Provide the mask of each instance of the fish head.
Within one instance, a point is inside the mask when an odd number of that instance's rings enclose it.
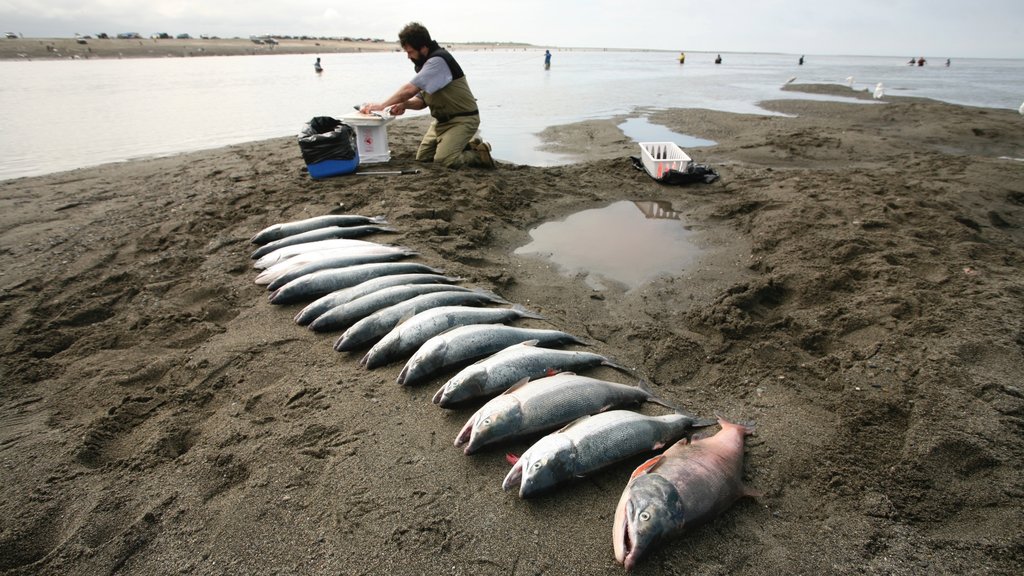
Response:
[[[550,489],[559,484],[572,478],[576,469],[576,452],[573,443],[563,435],[558,433],[546,436],[537,442],[523,454],[517,464],[521,466],[520,497],[525,498],[539,494]]]
[[[442,340],[435,342],[431,339],[422,345],[407,362],[401,371],[397,379],[398,384],[409,385],[417,383],[422,379],[440,369],[444,364],[445,353],[447,349],[446,342]]]
[[[464,450],[466,454],[470,454],[489,444],[495,443],[515,435],[519,428],[522,417],[521,407],[518,399],[513,396],[503,395],[493,399],[480,409],[474,418],[468,441],[465,446]]]
[[[435,396],[433,402],[442,407],[448,407],[477,396],[482,392],[484,383],[488,377],[485,371],[474,366],[469,366],[449,380]]]
[[[636,477],[627,484],[616,509],[613,530],[613,546],[616,560],[624,565],[627,570],[631,570],[642,556],[666,537],[684,528],[685,518],[685,511],[682,500],[676,488],[669,480],[656,473],[648,473]]]

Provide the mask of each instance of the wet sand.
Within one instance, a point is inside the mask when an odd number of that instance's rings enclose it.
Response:
[[[383,215],[399,231],[370,238],[414,248],[422,261],[545,315],[521,325],[561,329],[592,342],[590,348],[637,370],[658,395],[697,414],[757,423],[746,452],[744,480],[763,495],[739,502],[716,520],[662,545],[639,563],[637,574],[1017,574],[1024,568],[1024,386],[1024,123],[1017,113],[901,98],[875,103],[862,104],[779,100],[765,106],[790,116],[747,116],[701,110],[652,111],[651,122],[720,144],[688,152],[722,174],[715,184],[667,188],[630,166],[637,147],[615,129],[616,119],[548,130],[550,149],[586,152],[578,165],[544,168],[511,165],[454,172],[412,161],[424,118],[401,120],[389,128],[393,158],[386,169],[421,169],[418,175],[309,179],[293,137],[165,158],[129,162],[0,183],[2,378],[0,393],[0,572],[7,574],[621,574],[610,545],[613,509],[639,457],[532,501],[502,492],[506,452],[520,453],[530,444],[523,440],[466,457],[451,442],[475,406],[446,412],[429,401],[450,372],[424,386],[402,387],[394,382],[402,364],[365,371],[355,355],[332,350],[335,335],[315,334],[290,321],[300,305],[273,306],[254,282],[249,237],[269,224],[335,212]],[[593,290],[577,275],[564,275],[546,261],[513,256],[536,225],[622,200],[664,203],[680,213],[705,250],[698,265],[634,289]],[[597,368],[585,374],[630,383],[618,372]],[[792,88],[849,95],[848,88],[797,85]]]

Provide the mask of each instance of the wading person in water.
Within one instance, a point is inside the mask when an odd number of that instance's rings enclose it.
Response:
[[[382,110],[389,107],[392,115],[402,115],[407,109],[418,110],[429,108],[433,121],[423,138],[416,153],[417,161],[435,162],[451,168],[470,166],[493,168],[495,164],[490,154],[490,145],[475,137],[480,121],[476,100],[471,91],[463,70],[449,52],[432,40],[429,31],[419,23],[410,23],[399,32],[400,45],[414,65],[416,75],[384,102],[366,104],[359,110],[364,114]]]

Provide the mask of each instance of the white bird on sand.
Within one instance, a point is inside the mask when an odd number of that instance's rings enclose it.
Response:
[[[884,90],[883,83],[879,82],[876,86],[873,95],[874,99],[881,99],[884,94]]]
[[[854,84],[854,78],[853,76],[849,76],[846,80],[849,87],[852,89]]]

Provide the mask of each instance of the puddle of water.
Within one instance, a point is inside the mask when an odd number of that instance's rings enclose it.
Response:
[[[515,250],[515,254],[541,256],[556,264],[565,275],[586,274],[586,284],[596,290],[607,290],[606,282],[619,283],[632,290],[661,276],[677,275],[693,264],[701,250],[689,240],[694,233],[687,228],[668,202],[643,202],[619,201],[604,208],[587,210],[570,215],[565,220],[545,223],[529,231],[532,242]]]
[[[636,142],[672,142],[683,148],[703,147],[716,145],[716,142],[674,132],[662,125],[650,123],[647,117],[628,118],[625,122],[618,125],[625,135]]]

